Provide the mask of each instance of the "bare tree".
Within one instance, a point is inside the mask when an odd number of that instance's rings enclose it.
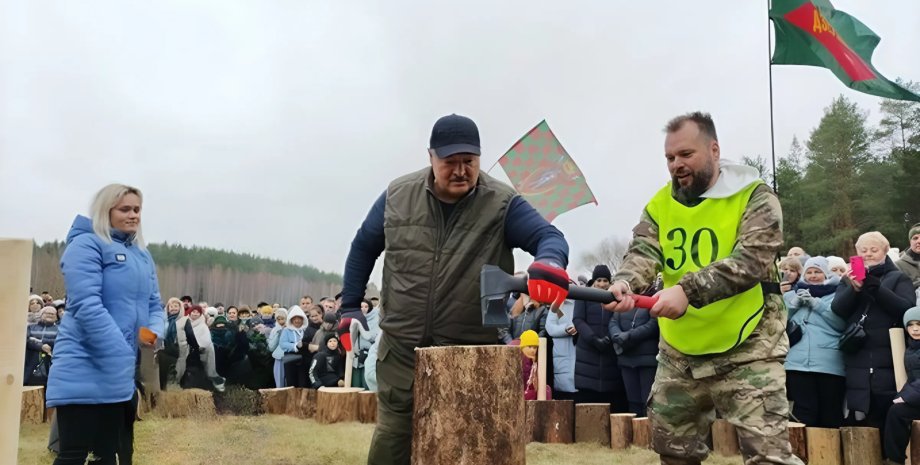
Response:
[[[604,239],[593,249],[582,253],[581,258],[582,265],[591,271],[595,265],[602,264],[607,265],[614,275],[622,263],[628,249],[629,240],[621,237],[611,236]]]

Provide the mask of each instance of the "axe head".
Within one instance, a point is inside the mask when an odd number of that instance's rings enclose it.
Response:
[[[510,292],[527,292],[527,281],[525,277],[517,277],[507,273],[497,266],[491,265],[483,265],[481,273],[481,294],[482,321],[484,327],[509,327],[510,319],[506,309],[506,303]]]

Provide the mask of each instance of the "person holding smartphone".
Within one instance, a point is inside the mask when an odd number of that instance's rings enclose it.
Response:
[[[856,242],[856,251],[858,255],[851,258],[850,269],[839,285],[831,306],[832,311],[851,325],[861,322],[866,335],[864,342],[858,350],[844,355],[846,382],[846,396],[848,415],[845,424],[884,428],[886,415],[896,395],[896,389],[889,329],[902,326],[903,313],[914,305],[913,289],[909,278],[899,271],[887,254],[890,247],[887,238],[879,232],[873,231],[861,235]]]

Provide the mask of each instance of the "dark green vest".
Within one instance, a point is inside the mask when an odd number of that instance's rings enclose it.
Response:
[[[496,328],[483,328],[480,304],[480,271],[483,264],[495,264],[511,274],[514,264],[512,250],[504,241],[505,218],[510,202],[517,194],[511,187],[481,172],[477,187],[467,196],[457,203],[450,219],[445,224],[439,202],[429,187],[433,181],[431,168],[426,168],[394,180],[388,187],[384,216],[385,252],[381,298],[382,318],[379,326],[387,335],[404,344],[427,345],[490,344],[498,342]]]

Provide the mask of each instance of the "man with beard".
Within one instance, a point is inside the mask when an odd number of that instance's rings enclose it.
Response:
[[[513,248],[521,248],[536,257],[529,269],[529,294],[534,300],[559,306],[566,300],[569,279],[564,269],[568,260],[568,246],[561,232],[549,223],[511,187],[480,171],[480,144],[478,128],[470,118],[454,114],[440,118],[433,127],[428,152],[430,166],[393,180],[374,204],[353,240],[345,268],[342,296],[342,325],[358,318],[367,329],[366,318],[359,308],[377,258],[385,251],[382,280],[379,355],[376,368],[379,395],[378,419],[368,458],[369,465],[409,465],[411,448],[415,351],[417,347],[495,344],[497,329],[483,327],[479,293],[479,275],[483,264],[498,265],[510,274],[514,266]]]
[[[720,161],[720,148],[710,115],[698,112],[676,117],[666,125],[665,155],[672,182],[658,191],[642,213],[627,255],[609,289],[619,301],[605,306],[608,310],[622,312],[635,307],[631,292],[649,287],[661,271],[664,285],[650,314],[658,318],[661,336],[656,375],[647,410],[652,424],[653,446],[663,465],[698,465],[710,453],[706,443],[716,413],[736,426],[745,464],[803,464],[792,454],[787,431],[788,406],[783,362],[789,346],[785,330],[786,320],[774,259],[783,242],[781,209],[778,199],[753,168]]]
[[[900,270],[911,279],[914,290],[920,289],[920,223],[916,223],[910,229],[908,235],[909,245],[908,249],[903,252],[900,257],[895,263]],[[917,301],[920,302],[920,296]]]

